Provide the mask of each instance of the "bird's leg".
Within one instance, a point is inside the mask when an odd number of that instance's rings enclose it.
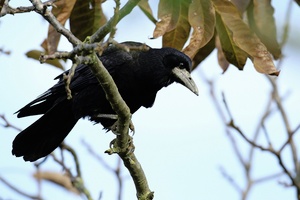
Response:
[[[114,114],[99,114],[94,117],[95,118],[104,118],[109,119],[116,120],[118,119],[118,115]],[[118,122],[116,121],[113,125],[109,127],[109,131],[110,129],[115,135],[119,135],[118,131],[117,133],[118,129],[118,125],[117,127]],[[130,118],[129,127],[129,128],[133,134],[134,136],[135,130],[132,120]]]
[[[98,118],[104,118],[108,119],[117,120],[118,119],[118,115],[114,114],[99,114],[93,117]]]
[[[119,135],[118,130],[118,121],[116,121],[113,125],[109,127],[109,131],[110,129],[115,135]],[[129,127],[130,131],[131,130],[133,136],[135,133],[135,129],[131,119],[130,118]]]

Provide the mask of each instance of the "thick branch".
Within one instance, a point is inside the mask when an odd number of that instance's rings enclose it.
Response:
[[[117,113],[118,117],[117,124],[118,122],[118,133],[116,143],[117,141],[118,152],[117,152],[123,161],[125,166],[127,167],[135,184],[138,199],[153,199],[153,192],[150,191],[145,175],[141,166],[135,156],[133,152],[128,152],[129,145],[128,143],[132,140],[128,134],[130,122],[131,115],[130,110],[121,96],[118,91],[118,89],[114,82],[112,78],[95,53],[93,53],[92,56],[93,63],[90,67],[96,77],[101,85],[106,94],[106,98],[110,103],[114,111]]]

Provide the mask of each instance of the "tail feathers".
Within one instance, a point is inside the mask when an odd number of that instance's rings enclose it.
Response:
[[[61,97],[52,93],[50,92],[52,91],[48,91],[46,92],[36,99],[32,101],[22,108],[15,113],[18,113],[18,118],[28,116],[42,114],[44,114],[54,106],[57,102],[61,102],[65,101],[65,96]]]
[[[56,105],[48,111],[40,118],[35,122],[17,135],[13,142],[12,154],[18,157],[23,156],[24,161],[34,161],[49,154],[57,148],[72,129],[75,125],[78,120],[74,116],[71,109],[71,103],[67,100],[66,100]]]
[[[26,106],[22,108],[18,111],[15,113],[18,113],[17,117],[19,118],[34,115],[44,114],[49,110],[50,110],[54,103],[54,102],[50,100],[46,100],[44,101],[34,105],[26,105]]]

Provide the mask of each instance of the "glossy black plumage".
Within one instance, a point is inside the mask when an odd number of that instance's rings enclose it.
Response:
[[[59,79],[58,83],[36,99],[17,111],[19,117],[42,114],[44,115],[27,128],[17,135],[13,143],[13,148],[12,153],[17,156],[23,156],[25,161],[34,161],[51,153],[63,140],[75,125],[80,118],[87,116],[91,120],[101,124],[107,129],[114,124],[115,120],[95,117],[99,114],[115,114],[105,96],[104,92],[88,66],[84,65],[79,65],[76,69],[74,77],[72,79],[70,86],[73,98],[70,100],[67,99],[64,82],[61,75],[57,77]],[[113,78],[123,99],[129,107],[132,114],[142,106],[147,108],[153,105],[157,92],[163,87],[167,86],[175,81],[182,84],[197,94],[197,87],[189,76],[189,72],[191,67],[191,60],[184,54],[172,48],[150,49],[146,51],[142,50],[132,50],[129,52],[111,45],[101,55],[100,59]],[[125,42],[124,45],[133,46],[143,45],[141,43]]]

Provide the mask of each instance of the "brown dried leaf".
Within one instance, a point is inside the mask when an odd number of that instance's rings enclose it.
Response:
[[[163,46],[166,47],[172,47],[177,49],[180,50],[182,49],[189,36],[190,32],[190,25],[188,21],[188,15],[189,1],[184,0],[186,1],[181,1],[180,8],[180,12],[177,19],[179,19],[178,20],[174,29],[168,32],[163,35]]]
[[[79,195],[80,193],[72,184],[70,177],[66,175],[60,174],[62,173],[50,172],[44,171],[42,172],[38,172],[33,174],[34,177],[38,180],[46,180],[58,185],[68,190],[69,191]]]
[[[247,8],[250,2],[250,0],[231,0],[231,1],[238,9],[241,14],[244,13],[244,12]]]
[[[281,55],[281,51],[279,43],[277,41],[277,34],[275,20],[273,16],[274,12],[274,9],[271,4],[270,0],[253,0],[247,10],[247,12],[249,24],[251,28],[257,35],[260,39],[266,46],[269,52],[271,52],[275,59],[278,59]]]
[[[194,70],[203,60],[209,56],[211,52],[215,49],[215,37],[213,37],[204,47],[200,48],[192,60],[193,62],[192,66],[192,70]]]
[[[193,28],[193,31],[189,44],[183,51],[186,54],[191,58],[193,58],[200,48],[204,46],[210,41],[214,34],[215,20],[215,13],[212,5],[210,0],[193,0],[189,7],[189,12],[188,16],[189,22]]]
[[[176,27],[178,20],[180,12],[180,10],[181,0],[160,0],[158,10],[158,19],[160,19],[161,20],[156,23],[156,27],[153,34],[153,38],[155,38],[159,37],[163,35],[167,32],[172,31]],[[188,0],[182,0],[183,2]]]
[[[46,53],[38,50],[30,50],[32,51],[28,51],[26,54],[27,57],[39,61],[40,55]],[[64,68],[62,64],[60,63],[58,59],[53,59],[55,60],[46,60],[46,62],[44,62],[60,69],[64,70]]]
[[[165,34],[168,29],[171,19],[171,15],[169,14],[170,15],[166,15],[161,18],[160,21],[157,22],[156,25],[153,35],[153,38],[157,38]]]
[[[63,26],[67,20],[70,16],[72,10],[76,1],[77,0],[62,0],[55,2],[55,4],[57,6],[53,6],[52,11],[53,15],[56,16],[57,19]],[[47,45],[42,45],[45,49],[45,50],[48,54],[52,54],[57,51],[57,47],[60,39],[61,34],[56,31],[52,25],[49,25],[48,32],[48,36],[42,44],[46,44]]]
[[[237,9],[230,1],[216,0],[211,0],[214,4],[216,12],[220,15],[220,17],[226,26],[232,33],[232,37],[235,44],[244,51],[248,54],[253,63],[255,68],[258,72],[267,74],[272,75],[278,75],[279,73],[275,67],[272,58],[271,54],[267,50],[267,49],[263,43],[259,39],[249,28],[243,21]]]

